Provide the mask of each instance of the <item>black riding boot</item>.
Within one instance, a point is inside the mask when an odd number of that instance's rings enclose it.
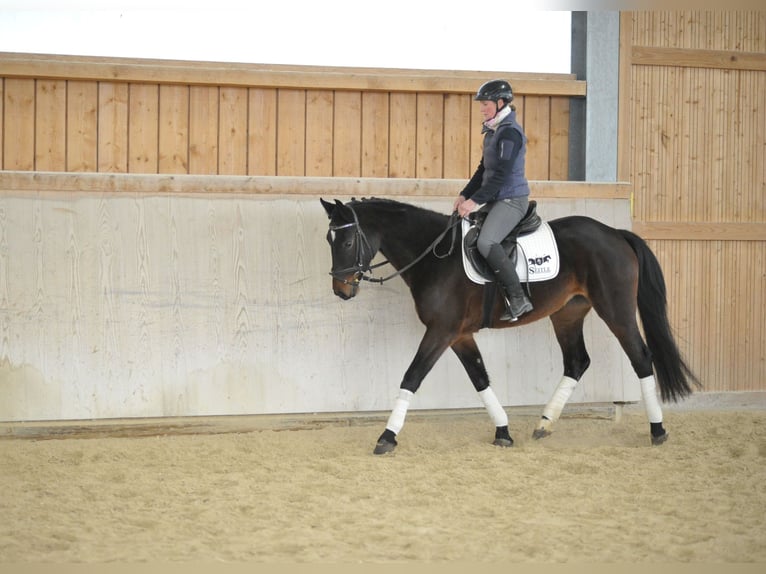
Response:
[[[532,311],[533,307],[526,295],[521,285],[513,263],[507,256],[501,245],[494,243],[486,259],[496,277],[497,282],[503,289],[506,306],[506,312],[499,318],[503,321],[515,321],[523,314]]]

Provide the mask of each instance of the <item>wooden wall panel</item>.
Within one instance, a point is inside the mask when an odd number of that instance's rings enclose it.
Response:
[[[219,131],[218,127],[219,105],[219,87],[193,86],[190,88],[189,103],[189,173],[200,174],[218,174]]]
[[[458,178],[465,177],[465,174],[472,173],[470,147],[472,126],[471,119],[471,108],[473,104],[470,95],[446,94],[444,98],[444,147],[443,178]]]
[[[128,84],[100,82],[98,88],[98,172],[127,172],[128,156]]]
[[[472,176],[481,161],[483,152],[483,138],[481,131],[483,119],[478,106],[472,103],[471,108],[470,150],[471,154],[470,166],[468,178]],[[519,101],[514,101],[515,106]],[[517,117],[519,117],[518,110],[517,106]],[[522,97],[517,100],[523,100]]]
[[[335,116],[335,96],[333,92],[328,90],[317,90],[307,93],[306,110],[306,165],[305,176],[333,176],[333,163],[334,159],[333,144],[333,135]],[[342,116],[344,110],[338,110]]]
[[[248,100],[247,88],[223,87],[220,90],[220,105],[219,128],[219,164],[217,173],[229,175],[247,175]]]
[[[361,177],[389,177],[389,125],[390,121],[389,100],[389,94],[376,92],[364,92],[362,96],[361,156]]]
[[[392,94],[390,100],[390,112],[391,116],[390,131],[390,164],[389,177],[398,178],[415,177],[416,171],[416,163],[415,158],[416,148],[415,144],[417,136],[417,97],[413,94]]]
[[[65,81],[68,95],[53,107],[41,107],[35,115],[0,124],[3,133],[36,125],[38,131],[60,122],[61,113],[65,114],[66,167],[50,152],[38,154],[45,164],[68,170],[113,172],[281,175],[368,177],[470,177],[479,158],[474,131],[480,129],[471,95],[484,78],[468,72],[449,72],[298,67],[270,67],[219,64],[122,60],[81,57],[59,56],[49,62],[41,55],[4,54],[0,61],[0,79],[39,81],[42,87]],[[526,130],[533,134],[530,151],[535,179],[566,179],[568,106],[553,104],[552,97],[563,101],[584,95],[584,84],[570,75],[526,74],[516,77],[510,74],[522,115],[526,96],[538,100],[537,111],[548,105],[547,115],[531,114]],[[24,152],[15,150],[14,168],[35,169],[33,164],[21,162]],[[90,118],[90,91],[96,87],[95,118]],[[331,95],[332,111],[324,110]],[[88,135],[96,125],[95,141]],[[541,117],[542,125],[533,125]]]
[[[129,152],[128,165],[128,171],[134,173],[157,173],[159,166],[159,86],[155,84],[129,84],[128,133],[128,148]]]
[[[360,92],[336,92],[334,106],[334,122],[332,134],[333,144],[333,175],[340,177],[357,177],[361,175],[361,155],[362,97]]]
[[[632,13],[632,36],[634,45],[646,46],[717,50],[727,50],[747,52],[766,52],[766,12],[725,10],[709,11],[702,10],[660,11],[652,10]]]
[[[753,305],[763,305],[766,291],[766,279],[762,273],[752,281],[741,281],[742,269],[763,264],[764,248],[761,242],[720,241],[716,242],[686,241],[649,241],[665,268],[668,291],[670,318],[682,351],[701,378],[706,391],[745,391],[762,390],[761,382],[766,371],[766,350],[763,343],[766,326],[766,314],[753,311]]]
[[[524,102],[523,127],[528,140],[526,159],[526,172],[529,179],[541,180],[549,179],[550,121],[550,98],[525,97]]]
[[[438,178],[443,177],[443,167],[444,113],[443,96],[439,94],[421,94],[417,96],[416,107],[416,123],[417,127],[416,150],[416,177],[423,178]]]
[[[636,86],[633,112],[641,121],[636,127],[636,134],[643,147],[634,147],[636,195],[636,218],[647,221],[758,222],[766,219],[766,208],[761,200],[764,180],[761,170],[766,163],[766,153],[761,143],[764,131],[763,90],[766,74],[755,72],[739,72],[732,74],[717,70],[679,69],[641,66],[634,70],[633,78]]]
[[[5,170],[34,170],[34,138],[35,80],[29,79],[6,79],[4,91],[4,138],[5,142],[3,164]]]
[[[36,82],[35,109],[35,169],[39,171],[66,171],[66,108],[67,86],[65,81],[57,80],[39,80]]]
[[[709,391],[749,391],[766,389],[766,313],[762,313],[766,279],[764,268],[766,210],[766,12],[724,12],[680,11],[676,12],[636,12],[622,22],[628,35],[629,86],[623,91],[630,92],[630,172],[634,190],[634,227],[648,239],[666,273],[671,324],[679,335],[682,349]]]
[[[158,161],[160,173],[178,174],[189,173],[189,122],[190,100],[190,88],[186,86],[162,85],[159,89],[159,146]]]
[[[305,174],[305,161],[306,105],[306,92],[302,90],[279,90],[277,101],[277,126],[279,126],[279,136],[277,140],[277,175],[293,176]]]
[[[549,159],[549,170],[546,179],[568,181],[569,155],[569,130],[570,106],[568,98],[558,97],[552,97],[550,103],[551,107],[550,122]]]
[[[250,88],[249,93],[248,145],[248,175],[264,175],[269,176],[276,175],[277,161],[277,91],[273,89]]]
[[[67,130],[66,135],[67,171],[73,171],[89,172],[98,171],[98,86],[97,82],[67,81]]]
[[[4,126],[4,99],[5,80],[4,78],[0,78],[0,126]],[[0,136],[0,170],[4,169],[4,138]]]

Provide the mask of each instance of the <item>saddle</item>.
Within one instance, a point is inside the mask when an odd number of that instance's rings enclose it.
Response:
[[[464,253],[469,262],[480,275],[487,277],[493,277],[493,273],[486,261],[480,253],[477,246],[477,240],[483,224],[488,214],[488,208],[485,206],[468,216],[472,227],[466,232],[463,242]],[[526,214],[522,219],[506,237],[501,243],[504,250],[507,255],[515,265],[517,261],[517,242],[518,238],[536,231],[542,225],[542,218],[536,213],[537,202],[531,199]]]

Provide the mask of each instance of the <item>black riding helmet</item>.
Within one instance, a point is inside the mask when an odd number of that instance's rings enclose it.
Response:
[[[507,105],[513,98],[513,94],[511,86],[506,80],[496,79],[484,83],[478,90],[474,98],[475,101],[492,101],[496,102],[502,98]]]

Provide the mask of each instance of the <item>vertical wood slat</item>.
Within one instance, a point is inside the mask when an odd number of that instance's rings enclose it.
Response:
[[[219,122],[219,87],[193,86],[190,88],[189,107],[189,174],[216,174],[218,170],[219,134],[218,128]]]
[[[159,166],[159,86],[155,84],[129,84],[129,105],[128,148],[129,152],[128,165],[128,171],[134,173],[157,173]]]
[[[123,83],[101,82],[98,86],[98,172],[127,172],[128,156],[128,85]]]
[[[159,130],[158,137],[159,143],[158,164],[160,173],[179,174],[189,173],[189,112],[190,88],[186,86],[178,86],[162,85],[159,89]]]
[[[218,142],[219,140],[219,166],[218,173],[224,175],[247,175],[248,101],[247,88],[223,87],[220,90],[220,117]]]
[[[67,81],[67,94],[66,169],[70,171],[76,171],[89,172],[98,171],[98,82],[74,81]]]
[[[443,96],[439,94],[419,94],[417,98],[416,115],[417,119],[416,160],[416,177],[425,178],[443,178],[443,163],[444,115]]]
[[[541,97],[525,97],[524,122],[524,130],[528,140],[526,159],[526,171],[528,179],[539,180],[548,179],[549,167],[550,123],[550,99]]]
[[[361,136],[362,154],[361,177],[380,177],[384,178],[389,176],[389,122],[390,115],[388,94],[377,92],[364,92],[362,96],[362,117]]]
[[[248,93],[248,105],[249,109],[248,120],[248,175],[266,175],[271,176],[276,175],[277,165],[277,90],[273,89],[249,88]]]
[[[471,156],[469,168],[467,176],[469,178],[473,175],[481,160],[483,152],[483,137],[481,133],[482,123],[483,119],[478,105],[471,105],[470,136],[470,152]],[[514,99],[514,104],[517,108],[517,119],[524,116],[519,112],[518,103],[523,102],[523,98]]]
[[[333,131],[335,99],[332,90],[312,90],[307,94],[306,111],[306,161],[305,176],[333,176]]]
[[[399,178],[416,177],[415,149],[414,142],[416,141],[417,125],[417,116],[416,95],[400,93],[391,94],[390,103],[391,120],[390,125],[390,168],[389,177]]]
[[[36,84],[35,125],[35,169],[39,171],[66,171],[66,82],[58,80],[38,80]]]
[[[549,162],[549,169],[546,179],[553,180],[568,180],[569,148],[569,119],[570,115],[569,111],[570,107],[568,98],[554,97],[550,99],[551,112],[550,117]]]
[[[470,146],[471,138],[470,130],[471,126],[471,108],[472,102],[470,96],[453,94],[447,94],[444,98],[444,155],[442,175],[446,179],[459,178],[465,178],[468,173],[472,171]]]
[[[332,138],[333,142],[333,175],[340,177],[349,177],[361,175],[361,154],[362,97],[360,92],[336,92],[335,97],[334,121]]]
[[[306,103],[306,94],[305,90],[279,89],[277,97],[277,124],[279,128],[279,136],[277,142],[277,148],[276,175],[285,176],[301,176],[305,174],[305,161]]]
[[[0,78],[0,169],[7,169],[4,166],[4,139],[1,135],[5,132],[4,117],[4,108],[5,78]]]
[[[4,148],[3,167],[8,170],[34,170],[34,136],[35,79],[6,79],[4,91],[4,136],[5,144]]]

